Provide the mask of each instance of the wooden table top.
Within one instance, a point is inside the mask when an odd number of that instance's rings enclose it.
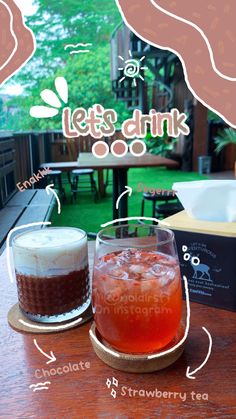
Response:
[[[76,169],[79,169],[78,161],[69,161],[67,162],[46,162],[42,164],[41,163],[41,168],[45,168],[47,167],[51,169],[52,170],[60,170],[64,172],[69,172]]]
[[[88,168],[97,169],[129,168],[154,167],[158,167],[162,166],[174,169],[178,169],[179,165],[176,161],[159,156],[148,153],[141,157],[136,157],[129,153],[125,156],[121,158],[118,158],[109,153],[105,159],[101,159],[97,158],[91,153],[84,153],[84,152],[79,155],[78,161],[68,162],[55,162],[44,163],[40,166],[49,167],[54,170],[58,169],[64,171],[70,171],[76,169],[84,169]]]
[[[235,354],[236,346],[236,314],[191,302],[191,326],[185,351],[181,358],[172,366],[162,371],[150,374],[133,374],[113,370],[98,359],[92,349],[88,334],[90,323],[69,331],[48,335],[21,334],[11,329],[7,322],[7,313],[11,306],[17,301],[15,285],[10,283],[7,272],[5,254],[0,257],[0,286],[1,300],[0,311],[1,327],[0,352],[1,368],[0,419],[27,419],[31,418],[42,419],[146,419],[159,418],[163,419],[198,418],[207,418],[232,419],[236,417],[235,394],[236,358]],[[207,354],[209,343],[206,333],[201,329],[204,325],[212,335],[213,345],[212,353],[206,365],[196,373],[196,380],[186,378],[187,365],[192,370],[200,366]],[[53,352],[58,360],[47,365],[47,359],[35,348],[33,341],[34,337],[43,351],[47,353]],[[29,385],[51,380],[48,390],[34,391]],[[60,374],[44,378],[35,378],[34,374],[47,374],[51,369],[53,373],[58,367]],[[114,384],[109,390],[106,385],[107,379],[118,379],[118,389]],[[94,243],[89,242],[90,262],[93,254]],[[110,395],[112,387],[117,391],[116,399]],[[143,396],[145,391],[153,391],[149,397]],[[61,374],[64,366],[67,373]],[[134,394],[134,390],[143,391]]]
[[[162,166],[170,168],[177,168],[180,166],[176,161],[159,156],[156,156],[150,153],[146,153],[141,157],[136,157],[129,153],[125,156],[121,158],[116,158],[113,154],[109,153],[104,159],[100,159],[96,157],[91,153],[80,153],[78,160],[79,166],[81,168],[91,168],[96,169],[101,168],[110,169],[128,168],[132,168],[151,167],[155,167]]]

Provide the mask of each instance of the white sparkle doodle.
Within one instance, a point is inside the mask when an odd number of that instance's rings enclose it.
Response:
[[[113,377],[111,381],[109,378],[106,381],[106,385],[108,388],[108,389],[112,388],[111,389],[110,395],[114,398],[118,397],[117,396],[117,390],[112,387],[113,386],[117,387],[117,388],[119,387],[119,383],[117,379]]]
[[[47,381],[43,383],[40,382],[36,384],[32,384],[28,387],[33,390],[33,392],[44,390],[45,390],[49,389],[48,385],[52,384],[51,383],[50,381]]]
[[[133,82],[135,87],[137,86],[136,78],[139,77],[143,82],[144,80],[143,76],[140,73],[141,70],[145,70],[148,68],[144,66],[142,66],[142,62],[146,59],[144,55],[140,60],[136,59],[133,58],[132,53],[129,49],[129,53],[130,59],[126,60],[121,56],[117,57],[124,62],[124,67],[119,67],[118,70],[123,71],[124,76],[119,80],[119,83],[122,83],[125,79],[126,77],[131,78],[133,78]]]

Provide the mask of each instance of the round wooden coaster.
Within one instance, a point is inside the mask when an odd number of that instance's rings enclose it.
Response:
[[[65,331],[81,325],[90,320],[93,316],[91,304],[83,314],[76,319],[67,321],[69,322],[57,323],[46,323],[34,322],[27,318],[21,311],[18,303],[12,307],[8,313],[8,321],[10,325],[14,330],[22,332],[38,334],[51,333],[56,333]]]
[[[144,355],[140,355],[126,354],[118,351],[112,348],[102,341],[101,336],[98,334],[94,321],[89,332],[91,342],[94,350],[97,355],[103,362],[112,367],[122,371],[134,373],[148,373],[164,369],[177,361],[182,354],[184,350],[186,339],[183,341],[184,331],[184,327],[181,323],[181,328],[171,343],[160,352],[154,354]],[[173,347],[180,343],[176,348]]]

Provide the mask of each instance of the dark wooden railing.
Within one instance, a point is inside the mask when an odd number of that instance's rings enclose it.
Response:
[[[10,199],[17,189],[16,184],[28,180],[32,175],[38,171],[42,163],[49,162],[60,162],[76,160],[79,152],[90,152],[93,144],[96,140],[91,138],[90,136],[82,137],[73,140],[76,146],[76,153],[72,153],[69,140],[65,138],[62,131],[45,131],[35,132],[4,132],[0,133],[0,208],[2,208]],[[125,139],[118,129],[113,136],[106,139],[109,146],[115,139]]]
[[[0,135],[0,208],[2,208],[10,197],[11,197],[15,190],[16,165],[16,157],[15,142],[11,135],[12,134],[7,134],[5,138]]]
[[[16,187],[17,182],[23,182],[29,179],[33,173],[37,172],[41,163],[51,160],[51,146],[48,132],[9,132],[5,133],[3,131],[0,135],[0,207],[2,208],[9,200],[15,192],[17,188]]]

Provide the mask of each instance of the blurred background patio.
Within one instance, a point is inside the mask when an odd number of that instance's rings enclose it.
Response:
[[[181,137],[176,141],[165,135],[161,138],[152,138],[149,134],[145,140],[148,149],[151,153],[167,157],[178,162],[179,170],[170,170],[158,167],[129,169],[129,186],[133,188],[133,193],[129,200],[129,216],[140,216],[143,192],[136,191],[140,182],[148,188],[171,189],[173,182],[210,178],[233,178],[236,158],[236,131],[230,128],[216,115],[205,107],[193,97],[185,82],[181,63],[177,57],[172,53],[149,46],[138,38],[122,23],[114,1],[105,1],[81,2],[80,13],[74,16],[75,5],[73,0],[57,2],[35,1],[34,13],[27,18],[28,24],[35,32],[38,46],[35,56],[26,67],[0,90],[0,209],[5,207],[17,191],[16,183],[28,180],[46,162],[68,162],[77,160],[71,149],[70,142],[62,136],[60,115],[53,119],[37,120],[29,116],[29,107],[41,103],[40,92],[46,88],[52,88],[54,80],[57,76],[65,76],[69,86],[69,106],[74,109],[81,106],[88,108],[96,103],[100,103],[105,107],[114,108],[119,116],[116,134],[111,138],[103,139],[110,144],[117,138],[123,138],[120,132],[121,123],[131,115],[134,109],[138,108],[147,114],[151,108],[162,113],[175,107],[188,115],[187,123],[191,130],[188,137]],[[62,213],[58,216],[56,206],[50,217],[54,225],[76,226],[96,233],[100,228],[100,224],[112,219],[112,172],[104,170],[105,195],[95,199],[90,190],[83,190],[80,175],[76,186],[77,194],[72,195],[75,184],[70,183],[66,174],[61,175],[62,183],[61,187],[55,176],[55,187],[61,189]],[[119,56],[127,60],[131,55],[136,61],[145,56],[144,64],[146,68],[140,72],[141,78],[137,77],[136,82],[127,77],[121,82],[124,74]],[[91,52],[86,54],[71,55],[64,47],[69,43],[87,42],[92,43]],[[90,152],[93,142],[90,137],[75,139],[77,153]],[[199,166],[199,156],[211,157],[203,169]],[[148,202],[145,209],[145,216],[152,216],[152,206]],[[98,190],[98,178],[95,170],[94,179]],[[0,211],[0,223],[4,223]],[[86,186],[90,187],[90,178]]]

